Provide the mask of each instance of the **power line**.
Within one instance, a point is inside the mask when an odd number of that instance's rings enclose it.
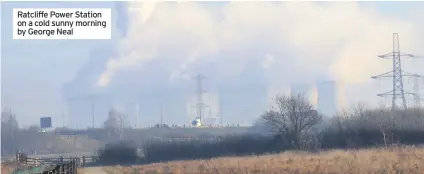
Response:
[[[222,106],[220,106],[220,124],[222,127],[223,123],[223,117]]]
[[[202,84],[202,80],[208,77],[203,76],[200,74],[199,74],[195,77],[193,78],[191,78],[196,80],[197,88],[196,92],[197,98],[196,106],[197,110],[197,118],[199,118],[202,123],[203,119],[202,121],[203,112],[203,108],[206,107],[208,107],[204,104],[203,99],[203,93],[207,92],[205,91],[204,90]]]
[[[424,77],[417,74],[414,74],[414,83],[413,81],[414,85],[413,89],[414,91],[414,99],[416,107],[421,107],[421,101],[424,100],[424,98],[421,97],[420,90],[421,90],[420,83],[424,83]]]
[[[127,106],[131,107],[134,106],[134,129],[136,129],[138,125],[139,109],[139,103],[136,101],[130,101],[132,102],[128,102],[127,105]]]
[[[399,38],[398,33],[393,33],[393,49],[391,53],[386,53],[388,54],[378,56],[378,57],[383,58],[387,58],[392,59],[392,70],[388,72],[375,76],[370,77],[374,79],[390,77],[392,78],[392,90],[384,93],[378,94],[376,95],[381,97],[388,96],[392,96],[392,110],[394,109],[398,109],[402,108],[403,110],[407,110],[406,100],[405,98],[405,94],[414,94],[412,93],[404,92],[403,77],[410,76],[416,76],[416,74],[411,74],[403,71],[402,68],[401,61],[401,57],[414,57],[413,55],[409,54],[405,54],[400,52],[399,42]]]
[[[62,128],[65,128],[65,117],[64,108],[64,104],[62,103],[61,111],[62,121]]]
[[[138,124],[139,110],[139,106],[138,101],[135,105],[135,123],[134,127],[136,130],[138,125],[137,122]]]
[[[160,101],[159,105],[160,109],[160,128],[163,128],[163,106],[161,98]]]
[[[92,119],[92,127],[94,130],[95,118],[95,113],[94,108],[95,110],[95,104],[94,99],[91,103],[91,107]]]

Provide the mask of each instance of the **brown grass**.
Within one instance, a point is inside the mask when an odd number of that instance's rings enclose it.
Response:
[[[111,174],[136,173],[152,173],[193,174],[203,174],[201,173],[215,174],[262,173],[266,174],[279,173],[327,173],[350,174],[383,173],[387,173],[424,174],[424,148],[416,148],[412,147],[383,149],[346,150],[336,150],[318,153],[294,152],[287,152],[279,154],[258,156],[242,157],[225,157],[207,160],[179,161],[164,163],[126,167],[117,166],[104,168]]]
[[[11,173],[15,170],[16,166],[13,165],[8,163],[3,163],[2,161],[1,166],[1,174],[7,174]]]

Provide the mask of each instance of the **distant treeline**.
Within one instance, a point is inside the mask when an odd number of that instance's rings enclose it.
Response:
[[[70,137],[74,136],[81,137],[85,137],[83,141],[90,140],[97,141],[101,144],[105,144],[120,141],[119,131],[117,130],[105,128],[86,129],[80,130],[65,128],[57,128],[49,132],[42,132],[38,126],[32,126],[29,128],[19,128],[14,116],[10,117],[5,112],[1,117],[10,118],[12,119],[3,119],[1,123],[1,144],[2,156],[13,156],[18,150],[28,154],[59,153],[71,153],[76,151],[81,152],[89,149],[93,150],[103,146],[95,147],[76,147],[66,142],[61,141],[60,136],[65,137]],[[165,127],[161,128],[136,129],[128,128],[123,129],[123,140],[132,141],[139,145],[148,140],[155,139],[190,138],[193,137],[212,137],[237,134],[243,134],[252,131],[248,128],[244,127],[206,128],[180,128]],[[88,144],[93,144],[90,142],[80,142],[85,145]]]
[[[349,110],[343,111],[332,117],[324,117],[300,97],[283,97],[276,99],[278,107],[270,110],[261,115],[253,127],[247,128],[173,128],[128,129],[120,130],[115,127],[82,130],[58,129],[48,134],[41,132],[34,127],[29,129],[19,129],[15,120],[2,120],[2,154],[13,154],[18,148],[31,153],[31,149],[47,148],[50,153],[72,152],[72,149],[60,149],[66,145],[51,146],[51,142],[59,135],[84,135],[109,145],[99,151],[101,163],[132,163],[136,161],[144,163],[160,162],[174,160],[201,159],[225,156],[256,155],[270,153],[275,153],[288,150],[296,150],[317,151],[336,148],[344,149],[374,147],[387,147],[394,144],[415,145],[424,144],[424,109],[410,108],[406,111],[387,108],[370,109],[360,105]],[[10,116],[6,118],[14,118]]]
[[[151,140],[138,147],[121,144],[104,149],[100,153],[100,157],[106,163],[117,163],[124,161],[125,156],[129,156],[128,163],[134,162],[135,159],[141,163],[148,163],[163,162],[175,160],[204,159],[225,156],[233,156],[256,155],[272,153],[276,153],[288,150],[297,150],[316,151],[328,149],[348,149],[357,148],[380,147],[384,148],[394,144],[401,145],[419,145],[424,144],[424,110],[414,109],[410,109],[406,112],[402,111],[393,111],[389,109],[368,109],[360,106],[351,110],[343,112],[333,117],[325,119],[320,124],[315,126],[307,135],[303,136],[299,146],[294,146],[291,139],[274,132],[259,134],[254,132],[250,132],[243,135],[232,135],[223,137],[211,138],[198,138],[183,140]],[[120,154],[119,161],[114,160],[113,155],[110,155],[113,150],[115,154]],[[270,131],[266,126],[259,129],[265,132]],[[125,149],[127,155],[115,152]],[[138,156],[136,155],[139,148]]]

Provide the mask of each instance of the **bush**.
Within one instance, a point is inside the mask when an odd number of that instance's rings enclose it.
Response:
[[[278,152],[282,149],[281,142],[277,137],[256,135],[248,134],[249,135],[244,135],[220,137],[205,139],[199,138],[195,138],[183,140],[161,140],[151,141],[143,145],[143,151],[145,156],[144,160],[146,163],[170,161],[175,160],[201,159],[212,158],[222,156],[232,156],[255,155]]]
[[[112,165],[121,164],[131,164],[136,162],[138,158],[137,154],[137,150],[131,143],[125,142],[117,142],[119,143],[107,144],[104,149],[100,149],[98,153],[99,157],[97,162],[100,164]]]

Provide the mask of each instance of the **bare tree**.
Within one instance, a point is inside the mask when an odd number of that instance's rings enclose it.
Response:
[[[104,123],[104,128],[105,128],[107,132],[109,137],[117,137],[115,136],[119,135],[119,120],[119,114],[120,114],[115,108],[111,108],[109,111],[108,116]]]
[[[19,126],[17,121],[16,119],[16,115],[12,113],[13,112],[9,109],[6,111],[1,110],[1,143],[2,141],[1,147],[2,153],[6,154],[9,153],[14,153],[16,149],[17,144],[16,135],[19,130]]]
[[[110,109],[108,117],[108,118],[104,123],[104,128],[108,130],[110,135],[111,131],[112,132],[116,135],[117,134],[119,135],[120,139],[123,139],[123,129],[127,126],[126,122],[125,115],[118,111],[114,108]]]
[[[277,95],[275,98],[275,106],[272,106],[271,109],[261,116],[261,121],[266,125],[270,126],[273,132],[286,138],[289,140],[294,148],[300,148],[302,139],[310,130],[314,126],[318,124],[322,121],[322,115],[316,111],[303,95],[291,96],[285,96]]]
[[[108,117],[106,121],[104,123],[104,128],[108,129],[115,130],[118,128],[119,128],[118,122],[119,112],[115,109],[113,108],[109,110]]]
[[[381,132],[384,145],[385,148],[394,143],[396,143],[395,136],[393,131],[397,129],[402,129],[401,127],[397,127],[399,126],[397,122],[396,113],[394,112],[390,109],[386,107],[382,106],[383,107],[380,107],[378,111],[379,113],[377,116],[376,121],[375,121],[378,126],[379,131]]]
[[[19,127],[18,123],[16,119],[16,115],[11,112],[11,110],[8,111],[2,111],[1,114],[1,118],[2,127],[3,129],[3,125],[5,129],[6,127],[10,130],[18,130],[19,128]]]

